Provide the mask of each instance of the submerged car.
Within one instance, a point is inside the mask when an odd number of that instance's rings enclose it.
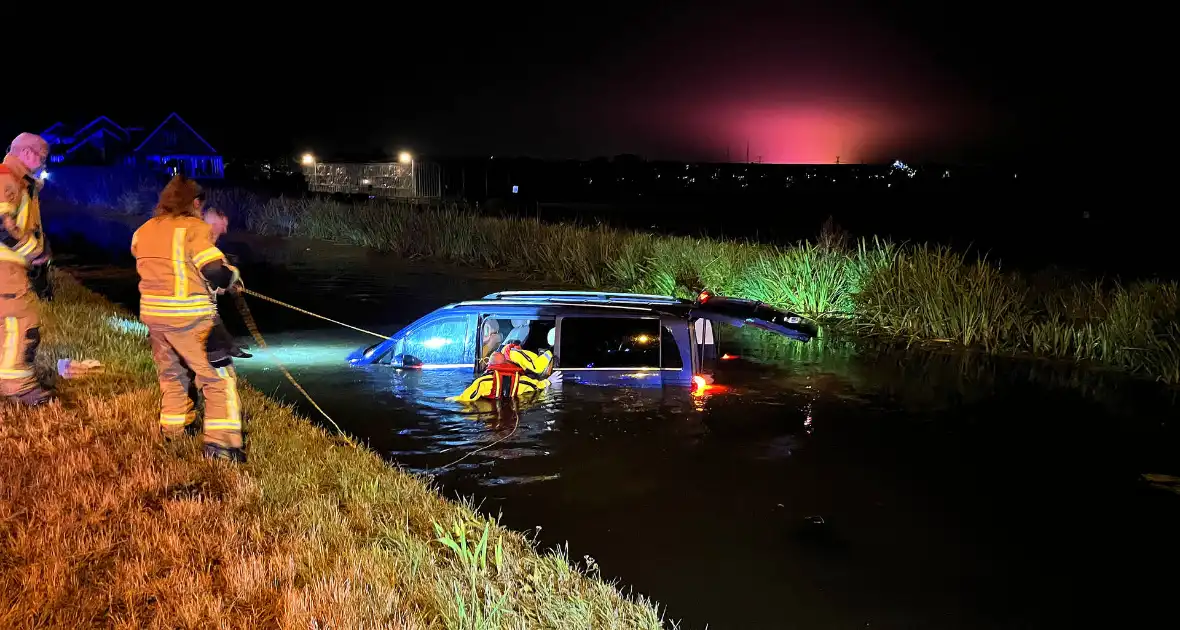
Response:
[[[402,369],[455,371],[468,378],[484,369],[491,353],[511,341],[528,350],[552,350],[555,370],[561,370],[564,382],[600,385],[663,386],[693,386],[707,380],[708,368],[717,355],[713,325],[751,326],[806,343],[817,334],[816,324],[800,316],[754,301],[701,293],[695,301],[660,295],[570,291],[502,291],[477,300],[446,305],[422,317],[383,342],[353,352],[348,360],[351,365],[384,365]]]

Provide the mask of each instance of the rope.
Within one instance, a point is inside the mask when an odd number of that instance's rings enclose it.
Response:
[[[374,332],[338,321],[306,310],[242,287],[241,292],[312,317],[320,319],[369,335],[388,341],[390,337]]]
[[[319,406],[310,395],[297,381],[288,369],[272,352],[271,357],[284,375],[289,381],[307,400],[317,411],[324,416],[349,445],[355,448],[357,446],[352,440],[331,417],[328,413]],[[247,304],[241,293],[236,293],[235,301],[243,318],[251,334],[260,347],[269,352],[268,345],[259,330]],[[319,316],[261,295],[243,288],[243,292],[262,298],[317,317]]]
[[[258,345],[264,349],[268,348],[242,295],[246,294],[307,315],[386,340],[391,338],[386,336],[338,321],[306,310],[242,287],[235,296],[237,305],[247,326]],[[332,425],[351,446],[357,446],[296,380],[287,368],[272,353],[272,357],[284,375],[291,383]],[[469,452],[458,459],[441,467],[450,468],[483,451],[494,447],[513,437],[519,428],[520,420],[520,413],[515,400],[512,402],[515,422],[511,431],[506,435],[490,443]]]
[[[506,435],[488,444],[467,453],[456,460],[441,467],[443,469],[452,467],[462,462],[471,456],[493,447],[511,438],[516,432],[519,426],[520,420],[520,412],[515,400],[512,401],[515,422],[511,431]]]

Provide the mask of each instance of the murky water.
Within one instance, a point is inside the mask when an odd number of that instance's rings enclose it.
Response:
[[[697,398],[682,390],[624,390],[568,385],[517,415],[467,412],[444,399],[463,387],[471,375],[346,367],[344,354],[371,341],[363,335],[254,300],[252,309],[276,355],[336,420],[399,466],[435,477],[448,494],[472,498],[513,528],[537,532],[544,546],[568,543],[571,556],[668,607],[668,615],[688,628],[987,628],[1059,627],[1109,614],[1125,627],[1141,627],[1174,591],[1175,580],[1164,578],[1180,561],[1180,497],[1145,485],[1141,472],[1179,473],[1176,432],[1166,423],[1177,414],[1166,392],[1110,377],[1096,378],[1004,361],[868,352],[833,343],[793,351],[757,345],[743,347],[740,354],[774,360],[761,368],[742,359],[729,364],[713,394]],[[360,326],[389,334],[437,306],[531,283],[437,266],[411,265],[349,248],[253,241],[226,248],[240,255],[250,288]],[[262,352],[238,366],[252,384],[299,404],[299,397]],[[136,293],[127,273],[89,273],[87,284],[133,305]]]

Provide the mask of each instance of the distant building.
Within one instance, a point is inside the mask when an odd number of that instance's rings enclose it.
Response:
[[[223,157],[197,132],[174,112],[149,131],[144,127],[124,127],[103,115],[83,125],[71,127],[59,121],[40,133],[51,145],[51,164],[72,165],[145,167],[183,174],[196,178],[222,178],[225,174]]]
[[[433,199],[442,197],[442,174],[440,165],[415,159],[408,156],[403,160],[394,162],[349,163],[345,162],[319,162],[311,155],[306,156],[301,169],[309,191],[326,193],[364,195],[372,197],[392,197],[426,199]]]

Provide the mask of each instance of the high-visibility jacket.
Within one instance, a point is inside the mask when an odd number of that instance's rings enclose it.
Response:
[[[510,363],[492,364],[484,374],[474,380],[464,392],[451,399],[462,402],[473,402],[483,399],[493,400],[500,399],[509,399],[537,393],[546,388],[550,383],[545,379],[537,379],[527,375],[520,366]]]
[[[214,317],[216,305],[208,287],[226,288],[238,279],[238,271],[228,263],[226,257],[213,243],[209,224],[195,216],[174,216],[162,215],[150,219],[133,234],[131,250],[136,259],[140,282],[140,318],[145,322],[182,326],[196,319]]]
[[[0,217],[10,217],[13,231],[0,228],[0,295],[20,297],[29,292],[30,285],[28,276],[30,263],[43,257],[45,250],[45,240],[42,233],[38,189],[37,183],[18,159],[8,155],[0,167]]]
[[[503,351],[507,360],[521,368],[527,376],[536,379],[543,379],[549,375],[552,365],[553,354],[546,350],[538,353],[526,350],[517,344],[509,344]]]
[[[502,351],[495,354],[486,371],[479,377],[461,394],[452,400],[471,402],[481,399],[505,399],[536,393],[548,387],[550,383],[548,379],[552,365],[552,354],[547,351],[536,353],[521,348],[519,344],[510,343]]]

